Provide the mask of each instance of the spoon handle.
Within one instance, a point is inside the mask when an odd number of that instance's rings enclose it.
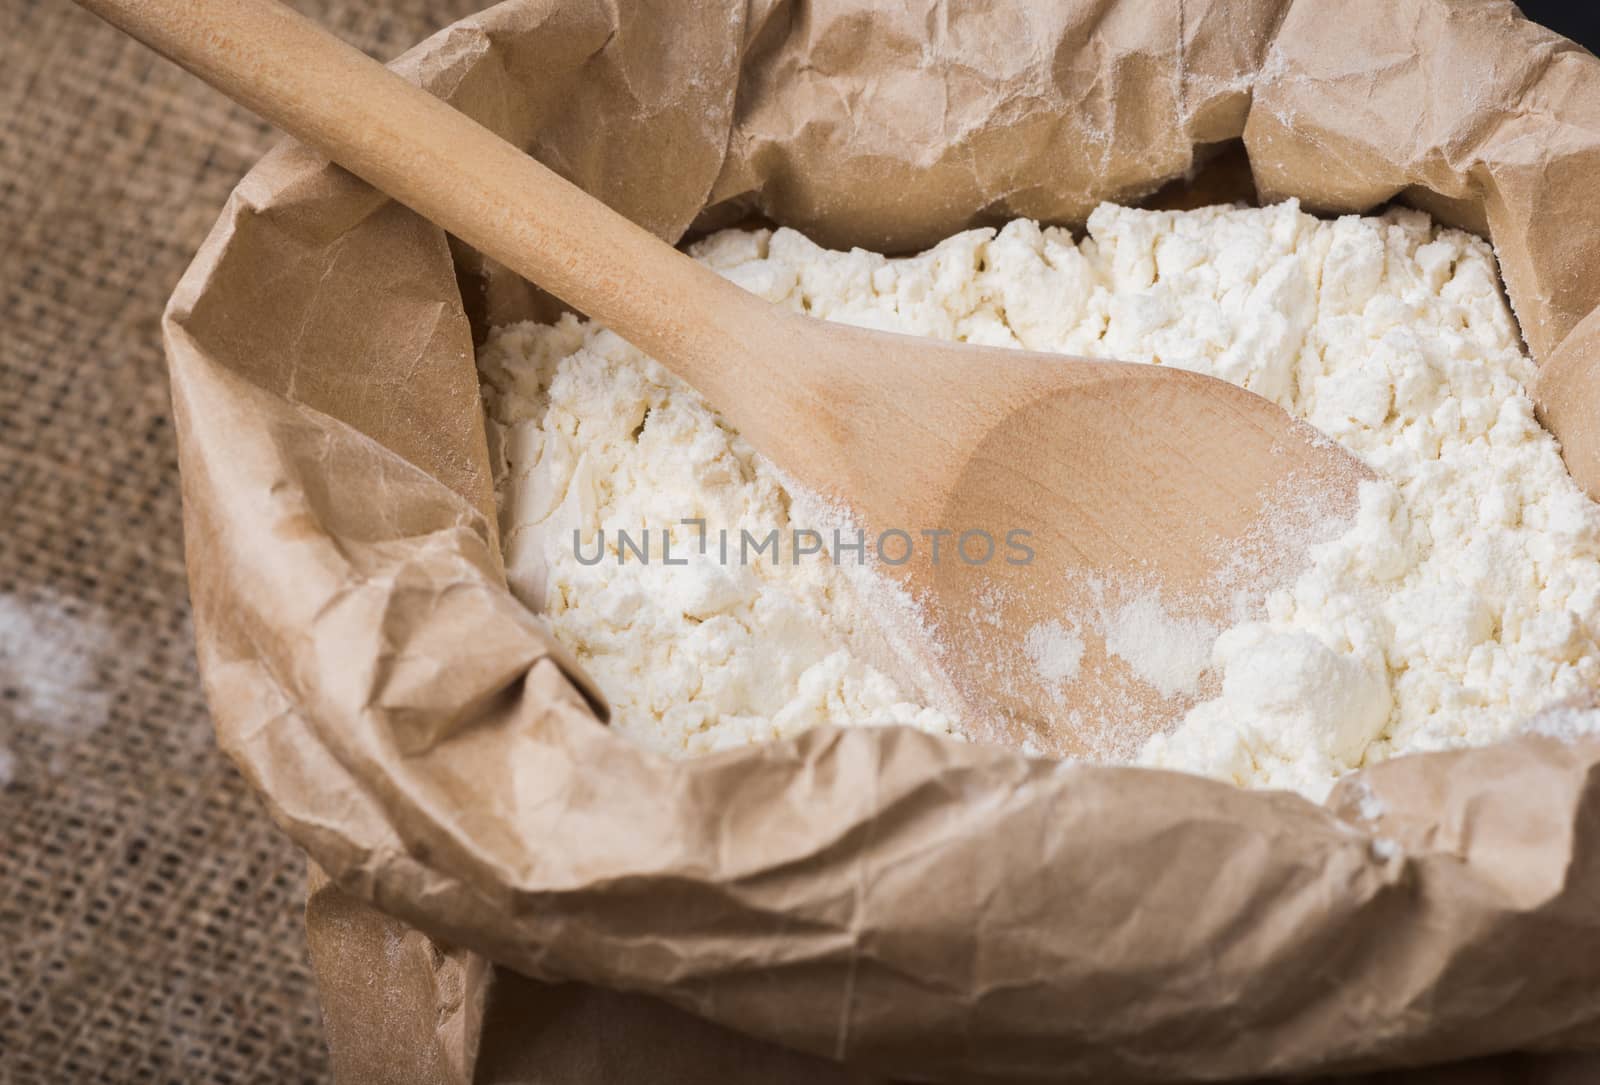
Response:
[[[688,258],[450,106],[410,83],[276,0],[77,0],[85,7],[441,227],[599,321],[704,390],[758,330],[761,320],[739,320],[740,315],[766,316],[770,307]]]

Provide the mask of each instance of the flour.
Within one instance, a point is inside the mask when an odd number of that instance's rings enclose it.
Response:
[[[97,611],[85,605],[73,603],[41,590],[28,597],[0,592],[0,689],[4,694],[6,713],[20,721],[86,735],[102,726],[109,712],[111,695],[97,674],[104,657],[113,651],[113,637]]]
[[[1072,682],[1078,675],[1085,646],[1082,637],[1058,621],[1053,620],[1037,624],[1028,630],[1024,638],[1024,651],[1040,679],[1050,686],[1060,688]]]
[[[71,741],[86,738],[108,721],[114,696],[102,672],[118,650],[115,635],[104,615],[91,606],[38,589],[26,594],[0,593],[0,788],[12,782],[18,775],[18,757],[7,741],[25,729],[53,733],[55,738]]]
[[[788,547],[743,561],[720,545],[724,532],[788,536],[801,523],[791,519],[791,499],[774,472],[692,392],[617,336],[567,316],[553,327],[525,325],[497,332],[480,359],[492,386],[487,400],[500,428],[505,549],[511,586],[527,604],[545,613],[556,636],[573,650],[614,706],[614,727],[647,747],[681,756],[788,736],[821,724],[903,724],[951,734],[948,718],[903,696],[891,680],[864,660],[862,651],[876,630],[842,568],[815,555],[796,562]],[[645,564],[622,540],[656,540],[653,563]],[[662,532],[675,564],[662,561]]]
[[[1544,710],[1526,724],[1524,730],[1528,733],[1537,734],[1570,742],[1587,738],[1600,737],[1600,708],[1569,705],[1561,705]]]
[[[1140,593],[1119,606],[1104,623],[1103,633],[1108,651],[1128,663],[1142,680],[1153,687],[1165,698],[1197,692],[1201,677],[1207,670],[1212,647],[1219,631],[1214,625],[1198,619],[1178,617],[1165,608],[1158,593],[1151,590]]]
[[[1363,459],[1379,477],[1361,485],[1355,526],[1312,552],[1311,565],[1270,592],[1265,605],[1223,631],[1165,613],[1158,596],[1134,594],[1101,619],[1108,646],[1162,695],[1220,688],[1139,754],[1140,761],[1321,796],[1343,772],[1400,752],[1484,743],[1514,733],[1534,711],[1588,691],[1600,677],[1600,514],[1565,472],[1555,440],[1538,426],[1527,391],[1534,374],[1500,290],[1488,245],[1410,211],[1321,222],[1288,203],[1269,208],[1147,212],[1102,205],[1082,239],[1026,221],[960,234],[913,258],[823,250],[791,230],[720,233],[695,247],[694,256],[768,301],[824,319],[940,338],[1166,364],[1222,377],[1275,401]],[[567,316],[555,325],[500,329],[481,353],[489,410],[500,438],[503,531],[513,586],[583,661],[616,706],[618,727],[653,747],[686,754],[789,734],[819,723],[904,723],[947,734],[959,729],[868,663],[875,619],[840,569],[824,561],[729,566],[697,552],[685,518],[762,531],[791,526],[791,499],[770,468],[691,391],[611,333]],[[651,526],[671,531],[683,568],[578,564],[571,536]],[[1076,615],[1025,632],[1026,661],[1068,701],[1083,651]]]

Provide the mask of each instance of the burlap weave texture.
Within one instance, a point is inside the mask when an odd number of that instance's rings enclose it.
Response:
[[[0,6],[0,521],[0,780],[0,937],[0,1083],[320,1081],[328,1065],[301,930],[303,862],[217,751],[193,663],[180,529],[179,487],[158,321],[167,297],[235,182],[276,138],[268,128],[204,86],[67,2],[7,0]],[[385,59],[478,6],[464,1],[371,3],[313,0],[300,9]]]

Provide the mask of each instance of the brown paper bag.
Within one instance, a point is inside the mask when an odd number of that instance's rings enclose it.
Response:
[[[314,869],[306,911],[308,945],[317,976],[333,1071],[341,1085],[703,1085],[891,1085],[879,1077],[853,1071],[834,1061],[790,1051],[711,1024],[651,998],[578,984],[544,984],[491,964],[471,951],[442,947],[419,932],[339,890]]]
[[[537,978],[650,995],[724,1028],[887,1077],[962,1082],[1212,1078],[1416,1063],[1504,1050],[1600,1044],[1600,742],[1531,736],[1482,750],[1396,759],[1346,780],[1325,805],[1152,770],[1055,763],[900,729],[821,730],[781,743],[674,763],[626,744],[602,724],[600,698],[503,585],[468,314],[521,315],[533,294],[453,251],[441,233],[305,151],[285,145],[245,178],[174,296],[166,319],[200,657],[221,740],[287,830],[346,893],[438,939]],[[395,66],[665,238],[758,212],[831,243],[900,251],[1013,215],[1079,223],[1098,199],[1137,201],[1241,137],[1261,194],[1340,212],[1399,198],[1491,235],[1530,348],[1548,367],[1541,402],[1581,481],[1600,489],[1600,324],[1588,317],[1600,296],[1600,61],[1519,18],[1510,4],[1438,0],[914,3],[883,10],[856,0],[682,4],[512,0],[430,38]],[[454,970],[464,1000],[438,1058],[471,1073],[474,957]]]
[[[441,947],[419,932],[346,894],[315,872],[306,915],[308,941],[317,974],[334,1072],[340,1085],[785,1085],[898,1085],[890,1080],[729,1032],[649,998],[577,984],[546,985],[490,964],[471,952]],[[1317,1078],[1326,1085],[1590,1085],[1600,1077],[1600,1052],[1503,1055],[1417,1068]],[[1252,1079],[1253,1085],[1288,1085],[1284,1079]]]

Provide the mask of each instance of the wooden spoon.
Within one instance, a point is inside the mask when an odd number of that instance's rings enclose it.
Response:
[[[466,117],[273,0],[79,0],[98,14],[437,224],[619,333],[696,388],[800,487],[820,495],[887,549],[877,568],[899,584],[914,615],[904,656],[962,716],[970,731],[1065,755],[1126,752],[1204,692],[1192,674],[1205,663],[1206,636],[1285,567],[1266,540],[1282,507],[1348,511],[1362,467],[1268,401],[1218,380],[1169,368],[944,343],[832,324],[779,310],[697,264]],[[914,556],[895,565],[908,540]]]

